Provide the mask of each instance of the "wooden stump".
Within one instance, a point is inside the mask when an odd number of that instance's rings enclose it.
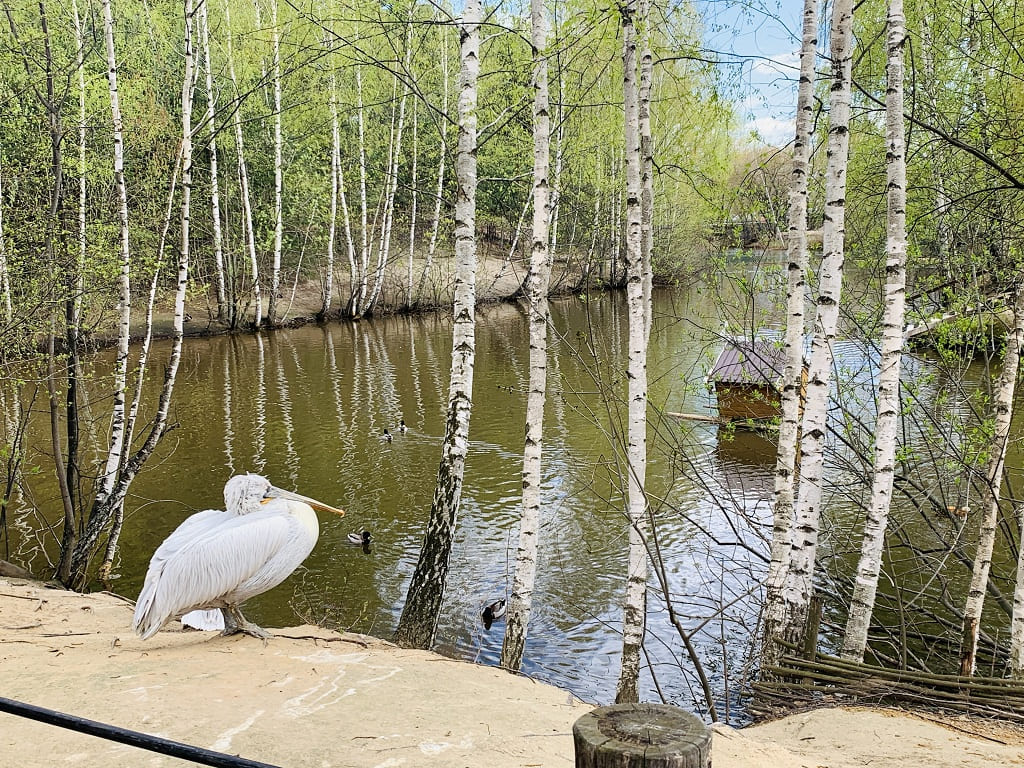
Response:
[[[711,732],[699,718],[672,705],[640,703],[612,705],[596,709],[578,719],[573,727],[576,768],[711,768]]]

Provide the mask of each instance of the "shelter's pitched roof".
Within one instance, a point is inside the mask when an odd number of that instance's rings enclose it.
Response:
[[[785,349],[781,342],[770,339],[754,339],[739,338],[728,340],[708,375],[709,381],[717,383],[779,386],[785,366]]]

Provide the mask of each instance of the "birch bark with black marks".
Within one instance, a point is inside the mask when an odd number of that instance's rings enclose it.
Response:
[[[1014,398],[1024,333],[1024,277],[1020,273],[1015,277],[1014,294],[1014,324],[1007,334],[1003,362],[994,395],[993,434],[989,447],[989,458],[985,480],[982,484],[982,512],[970,584],[965,606],[961,641],[960,674],[964,676],[973,675],[975,671],[981,620],[991,567],[994,547],[999,522],[1001,490],[1014,406]],[[1021,631],[1017,599],[1021,588],[1019,582],[1015,590],[1013,615],[1018,618],[1017,622],[1011,621],[1011,640],[1013,630]],[[1018,669],[1020,662],[1019,656],[1011,668]]]
[[[443,196],[447,153],[448,110],[449,100],[448,96],[449,82],[448,49],[442,36],[441,47],[442,91],[442,104],[440,118],[440,142],[437,181],[434,204],[434,209],[431,221],[431,234],[425,260],[416,290],[414,304],[422,302],[423,293],[431,271],[439,234]],[[442,35],[445,27],[441,27]]]
[[[207,99],[206,120],[209,133],[207,144],[209,154],[211,214],[215,271],[215,281],[217,308],[217,319],[228,320],[230,326],[234,326],[234,320],[229,309],[233,302],[233,296],[229,302],[225,271],[221,217],[218,162],[217,158],[216,93],[214,89],[211,50],[209,35],[208,5],[210,0],[200,0],[199,9],[199,24],[205,71],[205,83]]]
[[[648,527],[645,490],[647,381],[646,358],[648,313],[644,301],[643,226],[642,201],[642,156],[640,130],[640,96],[637,78],[637,21],[642,26],[648,22],[643,16],[637,17],[640,6],[637,0],[631,0],[621,6],[623,37],[623,82],[626,185],[626,282],[629,329],[627,375],[628,434],[626,451],[627,483],[626,515],[629,529],[627,580],[623,614],[623,645],[620,676],[617,684],[616,704],[639,701],[639,666],[645,629],[647,568],[646,542]]]
[[[851,91],[853,1],[835,0],[831,24],[832,83],[830,89],[830,116],[825,187],[825,206],[823,234],[823,252],[816,303],[815,325],[801,433],[801,458],[790,565],[783,593],[785,605],[782,635],[787,639],[803,642],[806,622],[812,596],[823,492],[824,450],[833,358],[832,345],[835,339],[840,305],[844,262],[846,174],[849,150],[850,95]]]
[[[469,437],[475,348],[474,312],[475,308],[476,254],[475,221],[477,174],[477,82],[479,74],[481,7],[479,0],[467,0],[459,27],[461,45],[458,110],[458,149],[456,161],[457,194],[455,216],[455,268],[453,341],[447,417],[437,481],[423,544],[395,635],[396,642],[406,647],[429,648],[435,635],[444,593],[461,493]]]
[[[89,563],[99,546],[101,538],[122,507],[130,485],[152,453],[164,433],[181,354],[183,334],[185,300],[190,262],[190,198],[192,182],[192,135],[191,114],[195,82],[193,36],[194,0],[184,0],[184,67],[181,97],[182,115],[182,133],[181,166],[182,172],[181,243],[174,300],[172,342],[159,397],[146,439],[137,451],[121,461],[111,487],[105,494],[96,493],[86,526],[71,555],[66,584],[75,590],[83,590],[88,584]],[[113,553],[108,546],[106,568],[113,559]],[[126,441],[125,452],[131,447]]]
[[[903,114],[904,100],[904,49],[906,38],[906,25],[902,0],[889,0],[887,26],[886,154],[887,166],[887,251],[881,358],[878,382],[878,414],[876,424],[872,491],[841,655],[845,659],[861,661],[865,652],[881,566],[888,517],[892,496],[898,431],[900,424],[900,380],[905,309],[907,240],[906,225],[906,163]]]
[[[804,0],[796,122],[789,196],[787,247],[787,317],[785,340],[785,361],[782,384],[781,411],[774,485],[773,527],[769,569],[766,585],[764,638],[761,662],[762,669],[775,665],[782,654],[782,648],[778,643],[785,623],[785,607],[783,592],[790,565],[794,507],[794,483],[798,451],[800,410],[802,397],[803,337],[805,326],[805,290],[808,261],[807,229],[808,181],[811,150],[818,20],[817,0]]]
[[[112,126],[114,183],[118,204],[120,257],[118,312],[119,316],[109,444],[105,465],[97,481],[95,493],[98,500],[109,496],[125,451],[126,413],[126,392],[130,334],[131,306],[131,262],[129,236],[129,219],[127,189],[124,172],[124,148],[123,125],[117,76],[117,62],[113,31],[114,22],[110,0],[102,0],[103,25]]]
[[[260,273],[255,244],[255,226],[251,201],[247,163],[245,159],[244,140],[240,110],[242,105],[238,102],[232,112],[232,123],[234,131],[242,212],[243,238],[249,262],[252,285],[253,309],[253,326],[258,329],[263,323],[263,309],[260,285]],[[230,0],[224,0],[227,63],[236,101],[241,99],[234,60],[230,13]]]
[[[271,0],[273,100],[274,118],[273,143],[274,149],[274,237],[272,261],[270,293],[268,305],[268,321],[271,326],[277,325],[279,319],[277,305],[280,291],[283,238],[283,168],[282,149],[283,145],[282,126],[281,42],[281,35],[279,23],[279,0]]]
[[[1019,680],[1024,678],[1024,547],[1019,546],[1011,622],[1010,663],[1010,673],[1013,678]],[[1017,366],[1019,362],[1021,346],[1024,342],[1024,292],[1020,279],[1018,279],[1014,308],[1014,325],[1007,337],[1007,355],[1012,344],[1017,354]],[[1024,532],[1024,507],[1018,505],[1016,512],[1022,532]],[[1004,358],[1004,367],[1011,365],[1014,361]]]
[[[531,38],[534,67],[533,146],[533,215],[531,257],[527,296],[529,316],[529,375],[522,477],[522,507],[513,586],[509,601],[500,665],[516,672],[521,668],[529,625],[536,572],[541,503],[543,424],[547,377],[547,331],[549,320],[547,296],[550,273],[548,242],[551,211],[549,182],[550,152],[550,126],[548,72],[548,32],[544,0],[531,0]]]

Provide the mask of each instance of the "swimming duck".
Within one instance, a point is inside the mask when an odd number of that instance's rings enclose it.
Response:
[[[494,621],[505,616],[506,610],[506,600],[502,598],[486,606],[481,614],[484,622],[485,628],[489,630]]]
[[[394,438],[386,427],[383,431],[382,439],[386,442],[390,443]]]
[[[399,428],[399,432],[404,434],[405,433],[406,433],[408,428],[403,418],[400,422]]]
[[[360,533],[355,533],[355,532],[347,534],[347,540],[350,544],[368,546],[371,541],[371,533],[365,530]]]

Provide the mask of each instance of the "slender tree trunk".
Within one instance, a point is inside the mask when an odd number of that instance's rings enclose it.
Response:
[[[904,104],[903,78],[904,72],[903,50],[906,38],[906,26],[902,0],[889,0],[887,28],[887,153],[888,205],[886,278],[882,344],[878,390],[878,415],[875,431],[874,476],[862,547],[842,649],[843,658],[860,661],[864,656],[880,571],[893,484],[896,448],[900,417],[900,380],[905,304],[907,238],[906,231],[906,165],[903,114]]]
[[[643,225],[642,202],[642,157],[640,127],[640,94],[637,79],[637,39],[636,24],[647,25],[636,0],[630,0],[621,7],[623,34],[623,82],[625,113],[625,154],[627,189],[626,225],[627,279],[626,283],[629,325],[627,376],[628,382],[627,517],[629,524],[629,547],[626,594],[624,603],[622,664],[616,695],[617,704],[639,701],[639,667],[645,629],[647,572],[646,540],[648,527],[645,490],[647,378],[646,366],[647,308],[644,303]]]
[[[122,123],[117,77],[117,62],[114,44],[111,0],[102,0],[102,6],[112,124],[114,181],[117,194],[120,231],[120,263],[118,312],[120,317],[118,328],[116,362],[109,447],[105,467],[96,484],[96,498],[104,498],[109,496],[126,447],[124,443],[126,423],[126,390],[130,334],[131,292],[130,273],[131,269],[127,188],[124,173],[124,147]]]
[[[805,305],[804,293],[808,261],[807,224],[808,175],[811,149],[818,20],[817,0],[804,0],[796,126],[789,197],[787,250],[788,273],[785,354],[781,400],[782,415],[779,431],[774,491],[773,528],[770,563],[766,587],[764,642],[762,648],[762,668],[774,665],[782,653],[777,641],[784,631],[785,607],[783,591],[789,571],[792,542],[794,503],[794,478],[798,453],[800,408],[803,394],[803,344]]]
[[[161,390],[148,435],[139,449],[119,465],[115,481],[107,494],[95,496],[87,526],[76,544],[71,560],[68,576],[68,585],[77,590],[84,589],[88,581],[89,562],[96,551],[103,532],[108,529],[122,507],[130,485],[163,436],[179,363],[183,336],[184,308],[190,261],[190,196],[192,181],[192,139],[191,116],[194,87],[194,57],[192,27],[194,13],[193,0],[184,0],[184,69],[181,99],[182,111],[182,144],[181,157],[182,179],[181,241],[174,305],[172,344]],[[114,554],[108,546],[108,558],[111,562]],[[116,537],[112,543],[116,548]]]
[[[649,339],[652,319],[653,268],[654,208],[654,186],[653,139],[650,110],[653,85],[653,54],[651,49],[649,17],[649,0],[640,0],[640,13],[644,21],[640,37],[641,44],[639,98],[639,119],[641,162],[641,181],[642,195],[641,204],[642,226],[642,277],[643,301],[646,313],[645,338]]]
[[[448,108],[449,103],[448,96],[449,84],[448,47],[442,38],[441,51],[441,61],[443,81],[442,90],[442,107],[440,119],[440,142],[437,183],[431,227],[431,233],[426,257],[416,291],[415,302],[421,301],[426,282],[431,272],[434,254],[437,246],[444,189],[444,182],[447,152]]]
[[[335,265],[335,244],[336,238],[340,164],[340,131],[337,98],[337,78],[333,64],[332,47],[329,36],[325,35],[324,44],[328,51],[328,59],[330,70],[329,86],[330,90],[331,129],[332,143],[331,141],[330,205],[324,286],[319,315],[321,319],[326,318],[331,306]]]
[[[409,235],[409,251],[407,276],[406,305],[409,309],[413,306],[415,240],[417,216],[418,188],[417,168],[418,162],[418,101],[413,99],[412,135],[411,201]]]
[[[784,593],[785,606],[784,637],[802,642],[813,590],[813,578],[818,540],[823,486],[824,448],[833,357],[832,346],[836,333],[840,303],[844,260],[846,168],[848,159],[852,52],[853,0],[836,0],[833,6],[831,34],[832,83],[831,87],[823,251],[806,401],[802,425],[800,473],[790,567]]]
[[[455,256],[456,260],[453,341],[448,412],[436,487],[423,544],[395,635],[396,642],[407,647],[428,648],[433,642],[442,603],[460,499],[468,441],[471,410],[475,340],[474,322],[476,266],[475,218],[477,171],[476,151],[477,118],[476,114],[481,14],[480,0],[466,0],[460,25],[461,61],[458,112],[459,129],[456,174],[458,185],[455,218]]]
[[[516,671],[521,668],[531,611],[536,569],[541,502],[543,424],[547,375],[547,329],[549,318],[547,295],[550,270],[548,254],[548,230],[550,211],[549,179],[550,129],[547,52],[548,34],[544,0],[531,0],[531,32],[534,69],[533,146],[534,152],[533,183],[533,223],[528,297],[530,328],[530,365],[522,478],[523,482],[522,508],[514,580],[508,608],[501,660],[502,667]]]
[[[353,297],[351,314],[356,317],[360,317],[363,313],[368,287],[369,240],[368,225],[367,166],[365,131],[365,112],[363,102],[361,69],[357,63],[355,70],[356,74],[357,106],[358,149],[360,176],[360,235],[361,239],[360,250],[358,285]]]
[[[255,242],[255,226],[251,201],[247,164],[245,158],[244,143],[240,110],[242,104],[238,103],[232,111],[232,122],[234,130],[236,148],[243,222],[243,237],[250,265],[254,306],[253,315],[253,324],[256,329],[262,326],[263,314],[259,270]],[[236,101],[241,99],[235,67],[233,52],[230,13],[230,0],[225,0],[225,25],[228,66]]]
[[[209,37],[208,0],[201,0],[199,7],[199,14],[201,41],[205,66],[205,82],[207,97],[207,108],[205,118],[209,132],[208,146],[210,169],[211,212],[213,240],[217,310],[217,318],[221,320],[227,319],[230,325],[234,325],[234,318],[229,316],[229,306],[225,273],[221,219],[218,164],[217,156],[216,95],[213,83],[211,48]]]
[[[3,222],[4,201],[3,196],[3,177],[2,158],[0,158],[0,300],[3,311],[3,319],[6,323],[10,323],[13,317],[13,306]]]
[[[283,204],[282,111],[281,68],[279,13],[278,0],[271,0],[272,45],[273,51],[272,73],[274,90],[274,210],[275,223],[270,292],[268,307],[268,321],[272,327],[279,321],[277,306],[280,290],[280,278],[283,240]]]
[[[969,590],[965,606],[961,645],[960,674],[966,676],[975,673],[980,624],[989,577],[995,540],[999,521],[999,509],[1005,461],[1014,406],[1014,397],[1020,361],[1021,345],[1024,340],[1024,275],[1018,274],[1015,279],[1014,296],[1014,325],[1007,334],[1003,363],[995,392],[993,437],[989,449],[989,459],[983,491],[983,509]],[[1014,615],[1017,619],[1011,631],[1021,632],[1017,598],[1021,588],[1018,581],[1014,602]],[[1019,656],[1010,667],[1015,671],[1020,663]]]

